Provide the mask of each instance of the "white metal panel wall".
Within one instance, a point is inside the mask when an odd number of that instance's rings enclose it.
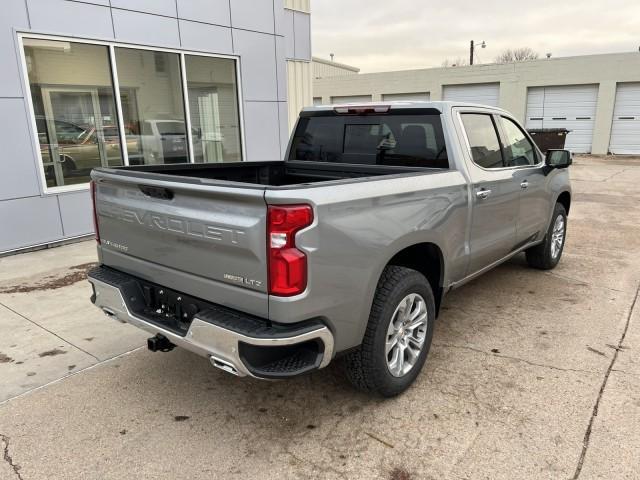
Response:
[[[0,72],[0,143],[4,147],[0,160],[4,169],[0,179],[0,252],[63,240],[74,236],[92,233],[91,205],[88,184],[83,192],[70,191],[43,196],[39,174],[42,167],[30,126],[32,119],[27,114],[29,89],[23,85],[17,70],[16,31],[55,32],[68,37],[104,39],[143,45],[240,56],[242,78],[245,142],[248,160],[283,158],[281,152],[286,148],[288,132],[286,125],[287,117],[285,55],[274,44],[283,43],[283,0],[164,0],[160,1],[90,0],[86,2],[72,2],[64,0],[1,1],[3,9],[0,15],[0,58],[3,68]],[[296,53],[310,61],[310,40],[308,14],[292,12],[296,19],[302,20],[294,32]],[[309,11],[309,0],[287,0],[287,5],[295,10]],[[124,5],[129,10],[115,7]]]
[[[296,60],[311,61],[311,36],[310,31],[311,25],[310,14],[286,9],[283,14],[282,17],[281,29],[284,37],[283,42],[284,54],[287,60]]]
[[[456,101],[461,102],[481,104],[495,107],[499,106],[499,96],[500,88],[499,83],[490,83],[488,84],[447,85],[443,88],[443,97],[445,101]]]
[[[287,61],[288,89],[288,118],[289,132],[293,129],[302,108],[312,105],[313,101],[312,92],[312,68],[311,63],[298,61]]]
[[[306,12],[310,12],[310,0],[284,0],[284,7],[288,9]]]
[[[640,82],[636,83],[620,83],[617,88],[609,152],[615,154],[640,154]]]
[[[313,59],[314,78],[318,79],[321,78],[336,77],[350,75],[354,75],[358,74],[358,69],[348,68],[344,67],[339,64],[329,64]]]
[[[410,93],[388,94],[383,94],[382,97],[383,101],[430,101],[430,92],[423,92],[421,93]]]
[[[565,128],[571,131],[566,138],[565,147],[577,153],[591,153],[597,103],[598,85],[576,85],[574,86],[553,86],[528,88],[526,128],[530,129],[539,128]]]
[[[340,103],[364,103],[372,101],[372,95],[357,95],[355,96],[335,96],[331,97],[331,101],[333,104]]]

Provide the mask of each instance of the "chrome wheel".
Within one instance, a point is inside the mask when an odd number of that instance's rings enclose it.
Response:
[[[406,296],[399,304],[395,310],[389,325],[386,337],[385,351],[388,369],[393,376],[401,377],[407,374],[415,365],[424,347],[428,323],[428,315],[426,302],[422,296],[414,293]]]
[[[563,215],[558,215],[554,224],[551,241],[551,255],[554,260],[558,257],[562,248],[564,242],[565,232],[565,221]]]

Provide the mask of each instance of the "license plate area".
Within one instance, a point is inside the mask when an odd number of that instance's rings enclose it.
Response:
[[[167,329],[181,336],[185,336],[189,329],[195,315],[199,312],[207,309],[211,305],[199,299],[143,280],[138,280],[138,291],[141,298],[133,299],[131,303],[138,307],[133,310],[135,314],[150,322]]]

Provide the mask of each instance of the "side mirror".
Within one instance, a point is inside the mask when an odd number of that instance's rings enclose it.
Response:
[[[555,168],[567,168],[572,164],[573,160],[572,153],[568,150],[553,149],[549,149],[546,154],[545,163],[548,167]]]

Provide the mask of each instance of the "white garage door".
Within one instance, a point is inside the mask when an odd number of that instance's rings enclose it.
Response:
[[[618,85],[616,99],[609,152],[616,154],[640,154],[640,83],[624,83]]]
[[[424,92],[422,93],[410,93],[388,94],[383,94],[382,97],[383,101],[430,101],[430,92]]]
[[[335,96],[331,97],[332,104],[355,103],[364,103],[372,101],[372,95],[361,95],[357,96]]]
[[[499,83],[492,83],[488,84],[451,85],[444,86],[444,101],[453,101],[486,105],[495,107],[499,106],[499,94],[500,90]]]
[[[597,103],[598,85],[580,85],[578,86],[558,86],[529,88],[527,102],[526,129],[553,128],[564,128],[571,131],[567,136],[565,144],[566,148],[578,153],[591,153]]]

